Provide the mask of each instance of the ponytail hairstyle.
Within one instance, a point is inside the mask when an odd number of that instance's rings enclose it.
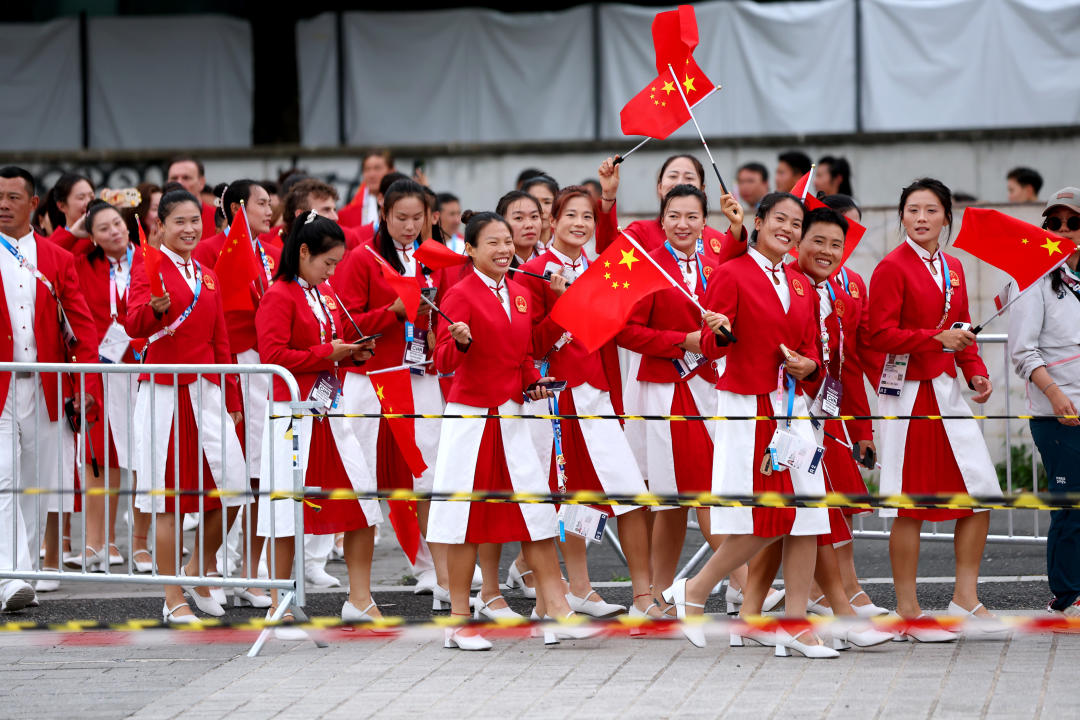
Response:
[[[215,227],[223,227],[229,225],[230,223],[224,212],[224,202],[223,197],[228,187],[228,183],[219,183],[212,188],[208,185],[204,188],[203,192],[210,192],[214,197],[214,205],[215,209],[214,216]]]
[[[309,210],[306,214],[296,218],[291,231],[286,239],[274,280],[290,282],[299,277],[301,246],[306,245],[312,257],[324,254],[335,247],[346,245],[344,233],[338,224]]]
[[[924,177],[916,180],[909,185],[903,188],[898,205],[898,216],[902,226],[902,220],[906,203],[912,193],[921,190],[927,190],[933,193],[942,205],[949,230],[946,242],[941,245],[947,244],[951,237],[953,227],[952,192],[944,183],[936,179]]]
[[[88,204],[85,223],[87,232],[92,236],[93,223],[96,217],[102,212],[108,210],[115,210],[123,218],[122,211],[103,200],[99,199],[94,199]],[[88,260],[93,261],[104,257],[104,250],[94,242],[94,247],[87,255]]]
[[[396,245],[388,230],[388,218],[392,209],[397,202],[410,197],[418,198],[424,206],[426,212],[430,211],[429,199],[424,187],[415,181],[408,178],[404,178],[393,182],[388,186],[383,194],[382,216],[374,243],[377,251],[400,275],[406,272],[396,250]],[[426,269],[429,274],[431,269]]]
[[[839,184],[837,194],[853,196],[851,181],[851,170],[850,165],[846,158],[839,156],[824,156],[819,161],[819,165],[828,166],[830,174],[834,177],[840,176],[842,179]]]
[[[576,197],[584,198],[588,202],[589,208],[593,211],[594,219],[599,215],[599,211],[591,194],[587,188],[581,185],[573,185],[562,188],[556,196],[552,208],[552,215],[553,221],[561,216],[570,200]]]
[[[546,187],[551,192],[553,197],[558,196],[560,188],[557,182],[551,177],[545,174],[539,174],[526,179],[522,184],[520,190],[526,192],[533,187],[539,185]]]
[[[862,213],[861,209],[850,195],[837,193],[839,194],[828,195],[821,198],[821,201],[826,205],[842,215],[854,209],[859,215],[861,220]]]
[[[446,243],[440,224],[434,219],[434,214],[439,211],[439,203],[438,196],[429,186],[422,186],[425,194],[426,202],[426,211],[431,221],[431,238],[441,244],[445,245]],[[430,238],[420,238],[421,242]]]
[[[662,218],[670,201],[676,198],[683,197],[697,197],[701,204],[703,218],[708,216],[708,204],[707,197],[704,192],[700,189],[688,184],[679,184],[672,188],[665,196],[662,200],[660,216]]]
[[[58,207],[59,202],[66,202],[76,184],[81,181],[87,182],[93,191],[94,186],[92,181],[87,177],[72,173],[63,173],[45,196],[46,211],[54,229],[65,227],[67,222],[65,214]]]
[[[535,205],[538,212],[542,215],[542,208],[540,202],[533,195],[521,190],[513,190],[503,195],[499,200],[496,208],[495,213],[504,218],[509,211],[510,205],[519,200],[527,200]],[[464,211],[461,219],[463,223],[468,223]],[[472,211],[465,211],[473,215]]]
[[[182,189],[174,189],[164,193],[159,202],[158,211],[158,217],[160,222],[164,223],[167,218],[178,205],[187,202],[193,203],[201,211],[201,204],[198,198],[186,190]]]
[[[495,212],[486,211],[480,212],[475,212],[468,210],[462,214],[462,220],[466,225],[464,235],[464,240],[465,244],[474,248],[478,248],[478,240],[480,232],[489,225],[493,223],[502,223],[512,235],[512,230],[509,224],[502,215]],[[470,256],[470,263],[473,261]]]
[[[253,187],[259,184],[255,181],[250,179],[241,179],[225,185],[224,188],[218,195],[221,199],[221,205],[220,209],[228,226],[231,226],[234,220],[234,214],[230,207],[234,204],[238,204],[242,202],[247,203],[250,199]]]
[[[801,200],[793,194],[785,192],[770,192],[761,199],[755,217],[762,220],[766,219],[769,214],[778,203],[786,199],[790,199],[796,203],[802,211],[805,219],[806,209]],[[757,239],[757,231],[756,228],[750,234],[749,241],[751,245],[756,245]]]

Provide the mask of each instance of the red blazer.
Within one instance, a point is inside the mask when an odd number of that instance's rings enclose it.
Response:
[[[375,231],[373,222],[368,224],[355,227],[344,225],[341,226],[346,238],[346,246],[349,251],[366,246],[374,246]]]
[[[231,350],[234,356],[256,346],[257,336],[255,325],[255,309],[246,310],[227,310],[225,316]],[[204,269],[214,268],[227,239],[225,233],[218,233],[212,237],[200,242],[192,252],[192,258],[200,263]],[[263,244],[263,249],[266,254],[271,274],[275,274],[280,261],[280,251],[272,245]],[[253,307],[257,309],[263,292],[257,282],[251,282],[249,286]],[[262,271],[261,261],[256,257],[257,263]],[[226,278],[225,283],[232,279]]]
[[[737,240],[728,230],[722,233],[709,226],[705,226],[702,233],[704,244],[704,254],[711,257],[717,264],[721,264],[737,256],[745,253],[747,248],[747,232],[745,226],[741,229],[741,236]],[[652,220],[635,220],[623,230],[636,239],[647,252],[662,247],[666,239],[659,218]],[[618,235],[618,225],[615,202],[607,213],[598,211],[596,229],[596,253],[602,253]]]
[[[346,309],[365,335],[383,333],[376,342],[377,352],[362,368],[347,367],[350,371],[365,372],[402,365],[406,345],[405,334],[405,322],[388,309],[398,298],[397,292],[384,280],[381,267],[370,251],[361,248],[354,252],[349,252],[338,266],[330,282]],[[430,319],[421,315],[416,325],[417,332],[426,332],[429,327]],[[416,282],[422,287],[426,285],[423,274],[418,272]],[[436,304],[440,302],[437,295]]]
[[[34,333],[37,346],[37,363],[98,363],[98,334],[92,317],[80,287],[73,256],[35,232],[37,255],[36,267],[51,283],[60,300],[77,342],[69,356],[62,339],[55,298],[41,282],[35,281]],[[6,300],[0,304],[0,361],[13,362],[13,342],[11,320]],[[59,420],[59,408],[57,400],[57,375],[53,373],[41,373],[41,382],[50,421]],[[95,375],[86,375],[86,389],[99,403],[102,397],[100,378]],[[0,408],[6,403],[12,376],[10,372],[0,373]],[[65,398],[71,397],[77,388],[72,388],[70,377],[64,376],[62,392]],[[0,301],[4,298],[2,277],[0,279]],[[0,252],[9,252],[0,246]],[[92,411],[88,417],[95,418]]]
[[[274,247],[280,254],[283,249],[285,237],[284,234],[284,226],[276,226],[271,228],[268,232],[259,235],[259,239],[263,244],[264,248]]]
[[[274,283],[263,297],[255,316],[260,358],[264,363],[280,365],[292,373],[298,384],[302,400],[307,397],[320,373],[326,371],[337,372],[337,364],[326,359],[332,351],[330,323],[322,324],[326,341],[321,343],[319,324],[305,297],[305,292],[296,281]],[[347,322],[340,308],[334,300],[328,286],[324,284],[319,289],[327,309],[333,316],[338,336],[342,338]],[[290,396],[286,384],[275,375],[272,398],[279,401],[288,401]]]
[[[945,254],[954,290],[949,315],[939,327],[944,307],[944,295],[926,269],[925,261],[904,241],[880,262],[872,275],[871,284],[873,301],[870,305],[871,347],[883,353],[910,353],[906,379],[922,381],[935,378],[944,373],[955,378],[958,365],[968,383],[975,376],[988,376],[988,372],[978,353],[977,344],[957,353],[946,353],[933,336],[958,321],[970,323],[970,316],[964,271],[959,259]]]
[[[641,354],[642,358],[637,379],[645,382],[668,383],[686,382],[692,377],[699,376],[715,384],[717,376],[712,363],[703,364],[690,376],[680,378],[671,360],[683,357],[685,351],[678,346],[688,334],[701,329],[702,321],[701,312],[678,290],[671,288],[649,295],[638,304],[624,328],[616,337],[618,344]],[[649,253],[671,275],[689,292],[684,282],[680,265],[664,246]],[[703,253],[703,273],[709,286],[718,266],[708,255]],[[703,305],[706,294],[699,277],[698,286],[694,294]]]
[[[743,255],[724,264],[713,274],[706,293],[705,308],[728,316],[737,342],[724,345],[723,338],[702,325],[702,345],[704,354],[711,359],[727,358],[726,369],[717,382],[718,389],[744,395],[761,395],[777,390],[778,370],[784,361],[780,343],[821,365],[817,336],[817,298],[812,282],[791,263],[784,267],[792,299],[786,315],[772,284],[751,256]],[[804,392],[805,381],[799,384],[799,390]],[[813,382],[816,372],[806,380]]]
[[[509,320],[494,293],[473,273],[464,278],[448,292],[442,304],[443,311],[455,321],[468,323],[473,341],[463,349],[458,347],[444,324],[440,325],[434,357],[437,372],[454,374],[447,400],[481,408],[497,407],[511,399],[520,402],[523,389],[540,378],[530,354],[532,326],[530,321],[528,291],[513,280],[505,281],[512,309]]]
[[[217,276],[209,269],[203,268],[203,281],[199,300],[186,320],[178,327],[173,335],[167,335],[150,345],[145,358],[147,363],[190,364],[226,364],[234,362],[230,349]],[[172,302],[168,311],[162,318],[156,317],[149,304],[151,296],[150,288],[141,253],[136,253],[131,274],[125,329],[131,337],[149,337],[174,321],[191,303],[194,296],[179,270],[169,258],[162,258],[161,275]],[[228,378],[225,395],[227,409],[231,412],[240,411],[242,406],[238,378],[231,374]],[[196,374],[179,374],[177,384],[190,384],[196,380]],[[159,384],[173,385],[172,375],[154,375],[154,381]],[[210,382],[219,384],[219,374],[205,375]],[[141,374],[139,380],[150,380],[149,374]]]
[[[211,237],[218,233],[216,225],[216,208],[211,205],[204,204],[201,205],[202,227],[202,239],[206,239]]]
[[[110,290],[109,273],[110,261],[103,255],[92,258],[86,255],[76,257],[76,266],[81,288],[96,326],[96,337],[98,344],[103,339],[112,322],[109,295]],[[123,359],[125,363],[137,363],[134,353],[140,351],[145,344],[145,338],[133,338]],[[127,298],[119,293],[116,300],[117,321],[124,326],[127,312]],[[130,269],[129,271],[129,288],[130,286]]]
[[[868,296],[863,278],[853,271],[847,269],[848,283],[845,288],[840,273],[827,280],[836,295],[832,311],[826,318],[825,322],[829,337],[829,374],[835,378],[839,370],[842,389],[840,411],[842,415],[870,415],[871,411],[863,379],[864,374],[875,387],[879,379],[883,357],[869,347],[869,329]],[[852,441],[872,440],[872,423],[868,419],[846,422]],[[816,396],[824,379],[824,373],[819,373],[815,381],[808,384],[807,393]],[[841,369],[839,347],[841,325],[844,333],[844,361]]]
[[[363,213],[363,202],[355,202],[350,204],[338,211],[338,222],[341,226],[358,228],[364,225],[362,217]]]
[[[514,277],[529,291],[528,303],[533,330],[533,341],[531,354],[538,360],[547,355],[550,362],[548,375],[567,382],[571,388],[587,383],[600,390],[609,391],[609,384],[605,374],[600,351],[588,352],[581,343],[572,340],[556,351],[551,351],[554,344],[564,334],[564,329],[550,318],[550,313],[558,297],[551,289],[549,282],[523,275]],[[561,262],[554,253],[548,251],[521,266],[526,271],[541,274],[550,262],[562,267]]]
[[[74,247],[78,240],[67,228],[62,226],[57,228],[49,235],[47,239],[63,249],[74,253]]]

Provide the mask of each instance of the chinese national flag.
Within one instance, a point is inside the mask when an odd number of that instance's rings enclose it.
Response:
[[[652,33],[656,57],[657,72],[662,74],[669,64],[676,69],[685,64],[685,60],[691,56],[699,41],[695,10],[690,5],[681,5],[675,10],[658,13],[654,19],[652,26]]]
[[[850,218],[846,218],[848,225],[848,230],[845,236],[844,248],[841,260],[841,266],[845,264],[859,243],[866,231],[864,226]],[[808,191],[807,187],[810,177],[810,173],[806,173],[795,185],[792,190],[792,194],[801,199],[808,210],[812,210],[828,206],[815,196],[812,191]],[[797,248],[791,248],[790,254],[797,257],[798,253]]]
[[[626,135],[639,135],[659,139],[666,138],[690,119],[690,114],[679,93],[680,84],[689,104],[693,106],[713,90],[714,86],[693,60],[687,57],[678,65],[672,65],[678,75],[673,77],[671,68],[665,67],[658,76],[624,106],[620,113],[621,130]]]
[[[671,282],[645,254],[643,250],[631,243],[625,234],[621,234],[556,301],[550,316],[560,326],[569,332],[591,352],[596,351],[620,331],[637,303],[650,294],[671,286]]]
[[[404,463],[412,477],[419,477],[428,468],[416,443],[414,419],[408,418],[383,419],[379,422],[379,454],[388,460],[377,465],[377,479],[379,488],[393,488],[396,479],[404,473],[394,471],[400,468],[399,463]],[[369,376],[379,400],[383,413],[413,414],[414,410],[410,373],[408,368]],[[419,548],[420,532],[417,517],[415,500],[388,500],[389,516],[399,543],[411,562],[415,562],[416,555]],[[393,443],[394,448],[387,447],[386,443]]]
[[[414,253],[414,257],[423,265],[434,270],[444,269],[465,264],[468,260],[467,256],[455,252],[436,240],[430,239],[424,241]]]
[[[222,283],[222,302],[224,311],[235,311],[254,310],[254,305],[250,284],[259,277],[262,270],[255,256],[245,214],[241,212],[234,219],[215,266],[215,271]]]
[[[366,250],[370,252],[380,266],[385,280],[398,295],[401,299],[405,308],[407,317],[415,322],[421,301],[419,286],[415,278],[402,276],[380,256],[371,246],[365,246]]]
[[[954,244],[956,248],[965,250],[979,259],[996,267],[1008,274],[1017,284],[1017,291],[1022,292],[1064,262],[1078,248],[1075,244],[1063,237],[995,210],[978,208],[967,208],[964,212],[960,231]]]
[[[156,297],[164,296],[164,288],[160,273],[162,254],[159,249],[150,245],[140,220],[136,218],[144,268],[146,272],[152,295]]]

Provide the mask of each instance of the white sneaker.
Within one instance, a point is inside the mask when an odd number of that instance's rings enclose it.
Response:
[[[341,583],[339,579],[328,573],[321,567],[310,565],[305,568],[305,577],[309,583],[316,587],[340,587]]]
[[[18,579],[5,581],[0,589],[0,612],[14,612],[29,606],[36,599],[35,590],[29,583]]]

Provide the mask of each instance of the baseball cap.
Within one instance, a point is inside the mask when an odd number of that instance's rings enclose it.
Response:
[[[1055,207],[1062,206],[1067,207],[1080,214],[1080,188],[1074,187],[1066,187],[1051,195],[1051,196],[1042,214],[1044,216],[1048,215]]]

